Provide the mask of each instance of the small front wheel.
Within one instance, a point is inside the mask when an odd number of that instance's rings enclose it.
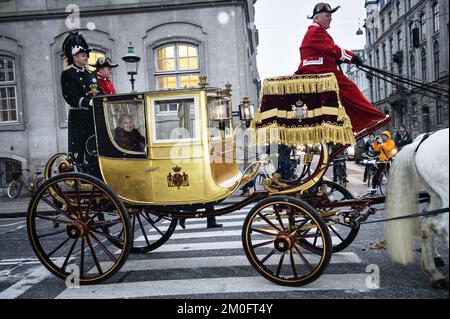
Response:
[[[9,198],[14,199],[18,197],[20,193],[22,188],[22,184],[17,180],[13,180],[8,186],[7,190],[7,194]]]
[[[265,278],[280,285],[293,286],[301,286],[316,280],[323,272],[329,263],[332,252],[331,236],[325,222],[315,209],[303,201],[293,197],[283,196],[273,196],[262,201],[253,207],[245,219],[242,234],[243,245],[247,258],[255,269]],[[321,246],[313,249],[308,245],[302,244],[305,240],[314,237],[322,242]],[[309,231],[313,229],[317,230],[313,234]]]

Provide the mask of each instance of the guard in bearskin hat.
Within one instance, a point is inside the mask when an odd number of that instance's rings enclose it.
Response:
[[[96,174],[89,170],[95,166],[95,159],[88,155],[86,151],[86,143],[89,137],[93,136],[95,133],[92,110],[93,105],[92,98],[94,95],[102,93],[97,84],[97,80],[94,73],[88,70],[88,61],[90,49],[82,35],[77,32],[70,32],[64,41],[62,47],[64,53],[67,59],[67,63],[72,66],[62,72],[61,77],[61,83],[62,93],[65,100],[70,106],[68,118],[68,149],[73,155],[77,163],[88,165],[88,172]]]
[[[351,51],[341,48],[335,44],[332,38],[326,30],[329,28],[332,20],[332,14],[337,11],[340,7],[332,8],[328,3],[318,3],[313,10],[313,14],[307,18],[313,20],[304,37],[300,47],[301,62],[295,74],[313,74],[334,73],[337,79],[339,86],[339,94],[341,102],[345,110],[351,121],[353,131],[358,132],[364,128],[376,122],[385,118],[385,114],[380,111],[367,100],[356,85],[337,69],[337,64],[344,63],[353,63],[360,66],[363,62],[362,59]]]

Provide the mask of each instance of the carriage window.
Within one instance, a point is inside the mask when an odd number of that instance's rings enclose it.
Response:
[[[133,101],[107,102],[106,111],[106,116],[109,129],[110,138],[113,143],[119,150],[129,153],[145,153],[146,149],[146,139],[145,116],[144,106],[142,100]]]
[[[196,105],[196,99],[192,98],[179,98],[181,99],[159,100],[154,101],[153,113],[154,129],[154,133],[155,141],[161,142],[176,141],[183,140],[181,141],[192,140],[198,138],[198,134],[197,130],[198,126],[198,117]]]

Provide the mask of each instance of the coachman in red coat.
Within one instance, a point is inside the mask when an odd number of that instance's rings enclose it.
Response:
[[[91,65],[96,68],[96,72],[97,82],[103,94],[108,95],[115,95],[116,93],[115,87],[109,78],[111,77],[112,73],[112,69],[118,66],[118,64],[113,64],[110,58],[102,56],[98,58],[95,64]]]
[[[319,3],[314,8],[313,15],[309,18],[314,20],[309,27],[304,37],[300,47],[300,64],[295,74],[299,75],[304,74],[311,74],[334,73],[337,79],[339,86],[339,94],[341,102],[345,110],[351,121],[353,131],[358,132],[376,122],[385,118],[387,116],[380,111],[367,100],[356,85],[337,69],[337,63],[353,63],[357,65],[362,65],[362,59],[351,51],[341,48],[335,44],[332,38],[326,30],[329,28],[332,20],[332,14],[340,7],[331,8],[329,4],[323,3]]]

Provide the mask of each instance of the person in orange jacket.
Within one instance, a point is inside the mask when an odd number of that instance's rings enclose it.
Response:
[[[389,165],[391,159],[395,156],[396,152],[396,147],[395,143],[391,137],[390,131],[383,131],[380,138],[376,139],[373,144],[372,147],[375,152],[379,152],[379,162],[377,165],[377,169],[374,175],[373,182],[373,186],[374,190],[378,185],[379,180],[381,172],[386,168],[386,165]]]

